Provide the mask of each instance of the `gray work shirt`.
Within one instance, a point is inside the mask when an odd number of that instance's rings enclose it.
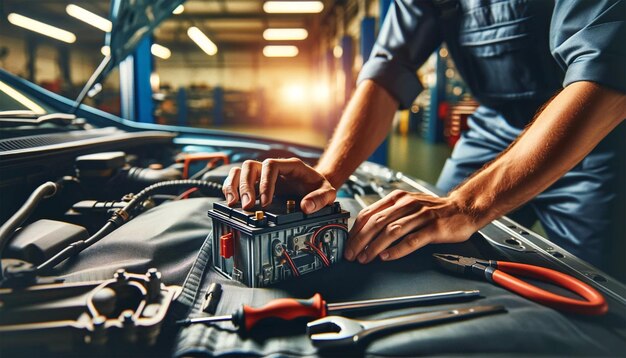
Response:
[[[382,86],[399,101],[402,108],[408,108],[423,88],[416,75],[417,69],[441,43],[445,42],[460,73],[474,96],[480,103],[498,111],[513,125],[521,128],[530,121],[538,108],[561,88],[578,81],[592,81],[626,93],[626,5],[624,1],[608,0],[511,0],[459,0],[457,9],[447,14],[428,0],[399,1],[392,2],[369,59],[362,68],[358,81],[370,79]]]

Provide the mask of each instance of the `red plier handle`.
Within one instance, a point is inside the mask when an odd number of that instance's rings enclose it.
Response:
[[[608,305],[602,294],[590,286],[581,281],[570,276],[554,270],[537,266],[511,262],[497,261],[497,266],[492,273],[492,280],[499,285],[529,299],[549,307],[568,312],[587,315],[604,315],[608,310]],[[547,282],[553,283],[569,290],[581,296],[584,300],[573,299],[568,297],[561,296],[532,285],[511,275],[527,277]]]
[[[510,262],[479,259],[450,254],[433,254],[434,257],[439,265],[450,271],[467,275],[472,274],[481,276],[524,297],[549,307],[568,312],[587,315],[604,315],[608,310],[608,305],[602,294],[587,284],[569,275],[547,268],[532,265]],[[571,291],[581,296],[583,300],[566,297],[550,292],[530,284],[514,276],[527,277],[555,284]]]

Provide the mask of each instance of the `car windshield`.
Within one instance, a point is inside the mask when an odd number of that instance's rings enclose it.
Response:
[[[31,117],[44,115],[51,112],[50,108],[39,101],[24,93],[18,90],[4,82],[0,80],[0,118],[13,117]]]

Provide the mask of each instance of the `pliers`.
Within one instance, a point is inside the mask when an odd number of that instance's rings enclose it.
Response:
[[[551,269],[532,265],[502,261],[486,260],[449,254],[434,254],[433,256],[438,264],[445,269],[458,274],[481,276],[492,282],[531,300],[555,309],[577,314],[590,315],[604,315],[608,310],[608,305],[603,296],[594,288],[573,277]],[[580,300],[562,296],[549,292],[517,278],[512,275],[531,278],[555,284],[571,291],[582,297],[585,300]]]

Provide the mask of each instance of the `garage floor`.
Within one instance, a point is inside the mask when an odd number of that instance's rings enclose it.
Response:
[[[404,136],[394,132],[390,137],[389,166],[394,169],[434,184],[446,159],[451,154],[451,148],[446,144],[441,143],[435,144],[430,144],[417,135],[410,135]],[[296,127],[267,128],[261,127],[231,127],[221,127],[219,129],[255,135],[321,147],[326,145],[326,136],[310,128]]]

